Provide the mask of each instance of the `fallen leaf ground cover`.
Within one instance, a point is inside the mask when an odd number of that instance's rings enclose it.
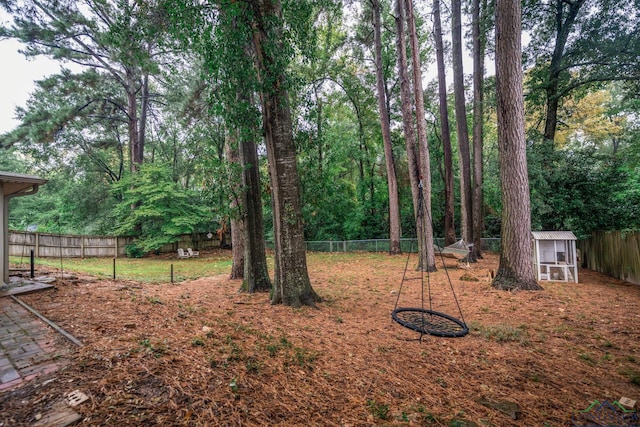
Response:
[[[424,277],[409,267],[403,282],[407,257],[382,254],[308,254],[308,262],[313,287],[325,300],[316,307],[295,308],[270,305],[268,294],[239,294],[240,281],[228,279],[226,274],[171,284],[118,280],[82,275],[57,282],[56,290],[23,296],[23,300],[81,340],[85,346],[73,350],[66,367],[47,380],[40,379],[0,397],[0,425],[29,425],[64,393],[80,389],[91,398],[76,409],[84,418],[81,425],[223,425],[342,426],[399,425],[570,426],[572,415],[596,401],[614,401],[623,396],[640,401],[640,288],[587,270],[579,270],[580,283],[545,282],[541,292],[499,292],[490,287],[491,272],[497,270],[498,256],[490,254],[468,268],[451,259],[438,260],[438,271]],[[396,305],[421,307],[423,299],[436,310],[463,318],[471,331],[466,337],[453,339],[422,336],[392,321],[391,312]],[[517,408],[516,412],[503,411],[501,404]],[[204,256],[230,256],[223,251]]]

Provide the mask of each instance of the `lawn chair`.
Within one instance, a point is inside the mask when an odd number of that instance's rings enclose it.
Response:
[[[188,256],[191,257],[198,257],[199,255],[199,251],[195,251],[191,248],[187,248]]]
[[[188,258],[192,256],[187,252],[186,254],[185,252],[182,248],[178,248],[177,250],[178,256],[179,259],[184,258]]]

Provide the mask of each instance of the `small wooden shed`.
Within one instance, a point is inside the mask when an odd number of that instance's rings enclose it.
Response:
[[[578,282],[578,273],[576,243],[577,237],[570,231],[532,231],[534,264],[537,280],[544,281],[567,281]]]

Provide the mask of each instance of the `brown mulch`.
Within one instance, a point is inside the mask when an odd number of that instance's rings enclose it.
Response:
[[[79,425],[188,425],[271,425],[294,426],[436,425],[551,426],[569,425],[573,414],[597,400],[640,399],[640,288],[587,270],[579,270],[580,283],[543,283],[544,291],[511,293],[492,289],[489,274],[497,269],[498,257],[492,254],[467,268],[448,258],[446,271],[441,267],[421,280],[405,281],[397,305],[420,307],[422,295],[430,295],[433,309],[464,319],[471,329],[467,337],[452,339],[420,335],[390,320],[398,296],[406,258],[375,254],[310,254],[307,261],[314,289],[325,299],[317,308],[271,306],[267,294],[238,294],[239,282],[220,275],[177,284],[149,284],[82,277],[57,284],[57,290],[28,295],[21,298],[85,343],[70,357],[68,366],[47,381],[38,380],[0,397],[0,426],[29,425],[65,393],[79,389],[90,397],[75,409],[85,418]],[[500,404],[518,405],[517,420],[500,410]],[[448,274],[462,311],[460,316],[449,284]]]

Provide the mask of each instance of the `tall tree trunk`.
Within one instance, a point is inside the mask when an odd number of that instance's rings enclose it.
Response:
[[[417,268],[426,271],[436,271],[433,244],[430,251],[422,238],[427,231],[422,226],[431,227],[431,225],[419,220],[420,216],[421,184],[419,151],[416,142],[411,95],[410,79],[408,73],[405,25],[406,19],[402,0],[396,0],[396,43],[398,54],[398,71],[400,78],[400,87],[403,125],[409,173],[416,224],[416,233],[418,237],[419,264]]]
[[[358,159],[359,185],[360,195],[360,199],[362,206],[366,206],[366,188],[365,177],[364,162],[362,158],[362,154],[366,152],[363,142],[361,140],[360,147],[360,158]]]
[[[129,152],[130,170],[133,174],[138,171],[142,162],[138,157],[138,128],[137,97],[132,88],[127,93],[127,121],[129,145]],[[131,82],[132,86],[133,82]]]
[[[317,133],[316,136],[318,155],[318,172],[322,175],[323,165],[323,146],[322,142],[323,138],[322,117],[323,104],[319,92],[322,82],[314,86],[314,93],[317,107],[316,122]]]
[[[139,145],[137,100],[135,74],[128,68],[126,74],[127,108],[127,125],[129,144],[129,169],[132,174],[139,172],[142,160],[139,156]],[[138,236],[142,234],[142,224],[137,223],[134,228],[134,234]],[[132,212],[139,207],[139,203],[132,203],[130,207]]]
[[[452,40],[453,74],[456,122],[458,139],[460,174],[460,189],[462,237],[468,243],[473,241],[471,172],[468,130],[466,113],[464,79],[463,66],[461,10],[461,0],[452,0]],[[475,257],[472,251],[467,259],[475,263]]]
[[[389,209],[390,247],[389,254],[400,254],[401,250],[400,241],[401,237],[400,216],[400,211],[397,179],[393,154],[391,138],[389,113],[387,107],[383,68],[382,53],[381,26],[380,11],[381,5],[379,0],[373,0],[373,14],[376,74],[377,88],[377,94],[384,149],[387,174]]]
[[[438,76],[439,108],[439,112],[441,132],[441,138],[443,146],[444,164],[445,211],[444,212],[444,239],[446,246],[455,242],[456,238],[454,215],[455,200],[454,185],[453,162],[448,111],[448,102],[442,31],[440,8],[440,0],[433,0],[434,34],[436,49],[437,70]]]
[[[143,84],[141,88],[138,88],[138,80],[134,71],[130,69],[126,69],[126,76],[127,108],[127,122],[130,158],[130,168],[131,172],[137,172],[143,162],[144,149],[141,145],[142,142],[140,138],[144,136],[145,129],[141,129],[140,121],[144,118],[139,116],[138,107],[138,93],[141,89],[143,93],[142,102],[142,112],[145,116],[145,121],[148,108],[148,80],[146,80],[147,86]],[[143,83],[146,81],[143,78]]]
[[[238,179],[240,188],[234,193],[242,209],[238,218],[237,227],[242,229],[242,235],[234,235],[234,225],[232,221],[232,245],[234,261],[233,269],[242,267],[243,281],[239,291],[251,293],[269,291],[271,287],[266,258],[259,165],[256,140],[260,134],[258,130],[259,116],[253,94],[256,88],[235,69],[230,69],[228,73],[234,92],[227,93],[229,105],[227,106],[228,120],[235,127],[233,134],[237,139],[238,160],[240,171]],[[253,69],[255,55],[253,42],[249,31],[241,53],[236,51],[236,55],[242,54],[243,68],[247,70]],[[237,15],[230,17],[227,10],[221,10],[222,15],[235,34],[244,34],[243,29],[238,25],[250,25],[244,16]]]
[[[142,80],[141,93],[141,109],[139,123],[138,127],[137,150],[136,158],[142,163],[144,160],[144,151],[146,139],[146,129],[149,106],[149,75],[146,71]]]
[[[497,117],[499,164],[501,177],[502,213],[501,252],[499,267],[493,282],[494,288],[508,290],[537,290],[541,289],[535,279],[532,258],[531,235],[531,215],[524,126],[524,110],[521,56],[521,2],[512,0],[496,0],[496,77]]]
[[[242,290],[250,293],[257,292],[268,292],[271,288],[271,282],[268,272],[264,234],[259,165],[257,147],[254,137],[256,133],[251,130],[248,135],[241,135],[239,151],[242,168],[242,184],[243,188],[242,195],[244,209],[244,278]]]
[[[364,163],[363,159],[368,153],[365,140],[364,127],[361,115],[360,110],[354,101],[354,109],[356,110],[358,121],[358,129],[359,151],[357,162],[358,166],[358,176],[359,180],[358,184],[359,194],[361,206],[366,206],[366,197],[365,176]]]
[[[420,54],[420,50],[416,26],[412,0],[405,0],[405,5],[406,15],[412,59],[412,64],[413,84],[418,144],[420,175],[423,192],[424,214],[427,221],[424,232],[425,250],[426,264],[429,271],[435,271],[435,257],[432,214],[431,209],[431,194],[432,190],[431,181],[431,170],[430,157],[426,129],[426,125]]]
[[[559,97],[559,82],[561,71],[561,65],[567,41],[577,15],[585,0],[578,0],[570,2],[562,0],[555,0],[556,4],[556,37],[554,49],[549,67],[548,78],[546,85],[546,111],[544,135],[545,140],[553,144],[555,137],[558,119]],[[565,7],[569,8],[567,9],[565,17]]]
[[[477,257],[482,258],[481,244],[482,232],[484,228],[484,207],[483,184],[483,101],[484,93],[483,89],[484,73],[484,59],[485,41],[484,36],[481,31],[481,9],[480,0],[473,0],[472,7],[473,64],[474,69],[473,78],[474,97],[473,102],[473,207],[473,239],[474,249]]]
[[[231,233],[232,259],[232,266],[230,275],[230,279],[242,279],[244,276],[244,265],[245,267],[244,256],[245,252],[244,247],[244,229],[243,218],[245,209],[243,203],[241,193],[243,189],[240,181],[235,181],[235,173],[233,177],[234,181],[230,184],[232,188],[230,200],[231,216],[230,215]],[[242,164],[241,163],[238,151],[238,132],[234,130],[229,130],[226,136],[226,153],[227,161],[240,168]]]
[[[266,142],[273,202],[275,257],[275,281],[271,300],[274,305],[279,303],[296,307],[303,305],[315,305],[320,299],[311,286],[307,268],[299,183],[289,98],[283,66],[276,56],[282,51],[282,21],[280,3],[276,0],[253,0],[251,4],[253,8],[255,59],[257,70],[261,84],[261,98],[264,132]]]
[[[242,219],[235,216],[240,212],[240,199],[237,199],[232,202],[231,207],[236,213],[230,219],[231,232],[232,264],[230,279],[244,279],[245,259],[245,234],[244,225]]]

